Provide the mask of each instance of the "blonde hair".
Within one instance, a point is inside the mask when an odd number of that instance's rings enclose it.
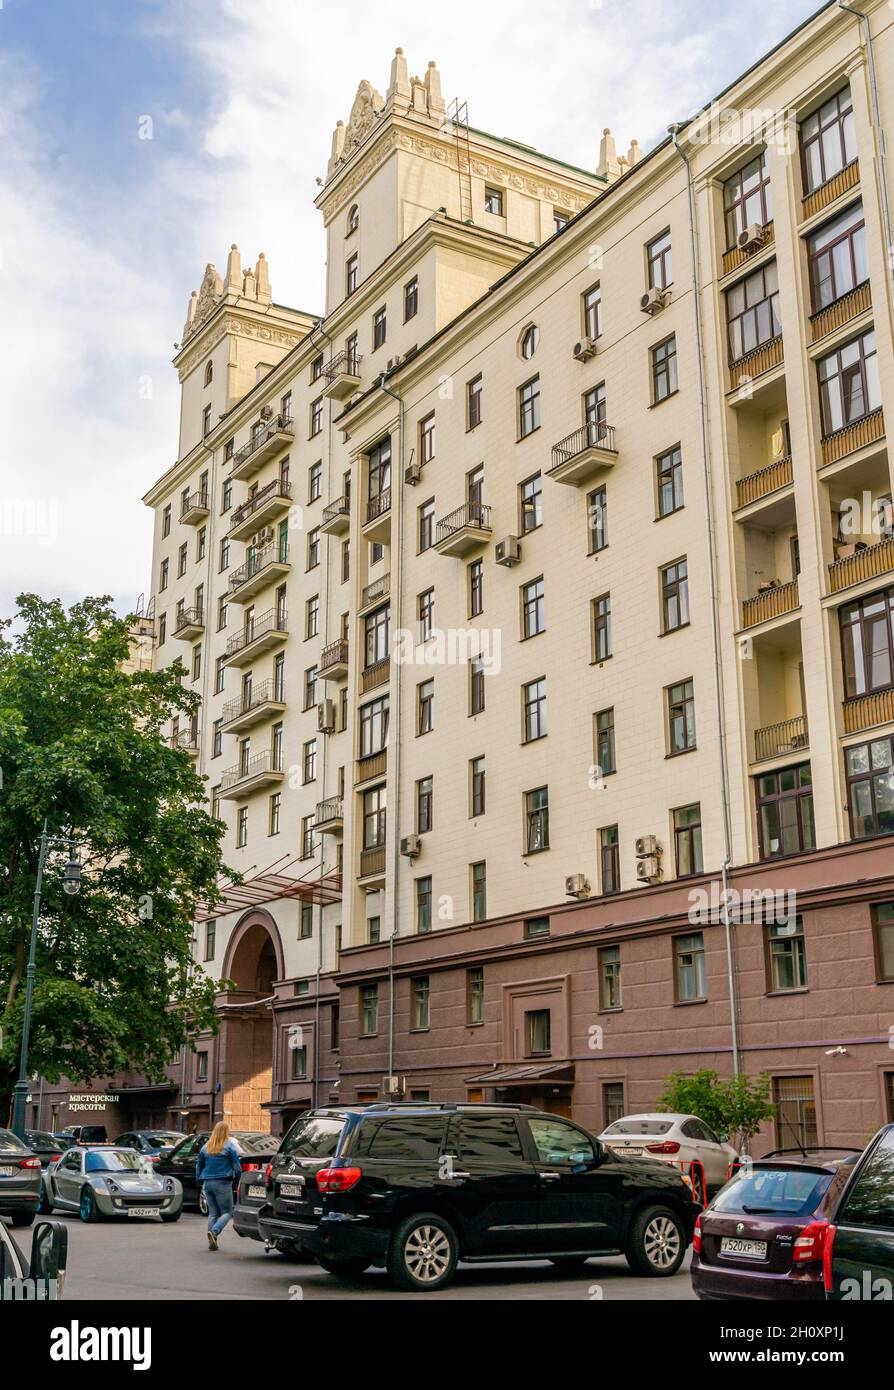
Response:
[[[230,1136],[230,1130],[228,1124],[224,1121],[220,1121],[215,1126],[206,1144],[207,1153],[214,1155],[220,1154],[223,1150]]]

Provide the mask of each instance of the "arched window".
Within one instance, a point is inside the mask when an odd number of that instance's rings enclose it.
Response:
[[[204,385],[207,386],[211,384],[213,377],[213,363],[209,360],[206,365],[204,376]]]
[[[526,327],[521,336],[519,342],[519,349],[521,356],[524,360],[530,360],[536,351],[539,341],[540,334],[537,325],[531,324]]]
[[[359,226],[359,208],[357,204],[353,204],[349,211],[347,221],[347,236],[356,231]]]

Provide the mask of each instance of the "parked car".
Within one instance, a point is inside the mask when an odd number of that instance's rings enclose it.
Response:
[[[264,1173],[253,1170],[243,1173],[238,1183],[233,1218],[233,1226],[238,1235],[257,1240],[263,1239],[258,1231],[258,1214],[267,1201],[267,1189]]]
[[[70,1145],[64,1144],[51,1134],[44,1132],[32,1130],[25,1130],[24,1135],[25,1142],[29,1149],[40,1158],[42,1166],[46,1166],[62,1155]]]
[[[48,1169],[44,1176],[41,1211],[51,1212],[56,1209],[78,1213],[82,1221],[91,1222],[107,1217],[159,1217],[162,1222],[174,1222],[180,1218],[183,1204],[183,1188],[175,1177],[162,1177],[152,1170],[144,1158],[131,1149],[108,1146],[74,1147]]]
[[[24,1142],[8,1129],[0,1129],[0,1216],[8,1216],[13,1226],[27,1226],[31,1224],[38,1209],[41,1187],[41,1161]]]
[[[679,1172],[661,1163],[618,1155],[575,1123],[523,1105],[438,1104],[325,1107],[305,1113],[291,1126],[267,1172],[268,1202],[258,1216],[259,1234],[272,1245],[282,1240],[312,1256],[333,1275],[356,1275],[372,1264],[385,1266],[400,1289],[432,1291],[451,1281],[457,1262],[543,1259],[562,1267],[582,1266],[590,1256],[623,1253],[636,1274],[666,1276],[678,1270],[690,1240],[698,1208]]]
[[[173,1149],[161,1154],[155,1166],[157,1173],[176,1177],[183,1186],[185,1206],[198,1207],[203,1214],[208,1214],[204,1194],[196,1179],[196,1162],[200,1149],[209,1137],[209,1132],[200,1132],[185,1138]],[[262,1172],[277,1152],[279,1139],[268,1133],[252,1131],[233,1131],[230,1136],[239,1154],[243,1172]],[[238,1189],[238,1184],[234,1182],[234,1195]]]
[[[756,1300],[760,1299],[823,1300],[822,1257],[829,1226],[825,1203],[839,1173],[849,1174],[860,1153],[856,1149],[779,1150],[739,1169],[696,1221],[690,1270],[693,1290],[701,1300]]]
[[[740,1160],[734,1147],[716,1135],[712,1129],[696,1116],[671,1113],[645,1113],[623,1117],[609,1125],[599,1136],[600,1142],[614,1151],[630,1157],[646,1157],[668,1162],[688,1173],[690,1163],[700,1163],[704,1169],[708,1195],[719,1190],[727,1180],[732,1166]]]
[[[157,1162],[161,1156],[169,1154],[184,1137],[181,1132],[164,1130],[136,1130],[121,1135],[115,1140],[116,1147],[129,1148],[143,1155],[152,1163]]]
[[[32,1233],[30,1258],[27,1258],[15,1240],[6,1229],[4,1221],[0,1218],[0,1300],[18,1300],[23,1296],[16,1286],[19,1281],[28,1280],[45,1287],[52,1280],[55,1285],[55,1299],[61,1298],[65,1279],[68,1233],[63,1223],[55,1220],[38,1222]]]
[[[823,1253],[823,1279],[826,1298],[833,1301],[868,1300],[891,1300],[894,1289],[894,1124],[888,1124],[877,1133],[859,1158],[826,1211],[830,1221]]]
[[[109,1141],[105,1125],[84,1125],[82,1126],[67,1126],[62,1132],[65,1136],[69,1136],[74,1144],[103,1144]]]

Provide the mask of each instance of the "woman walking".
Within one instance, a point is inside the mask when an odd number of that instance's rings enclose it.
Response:
[[[218,1237],[233,1215],[234,1197],[234,1181],[241,1176],[242,1169],[237,1149],[230,1137],[229,1125],[222,1121],[216,1124],[209,1138],[200,1150],[196,1167],[197,1181],[203,1185],[208,1209],[208,1230],[207,1234],[209,1249],[215,1251],[219,1248]]]

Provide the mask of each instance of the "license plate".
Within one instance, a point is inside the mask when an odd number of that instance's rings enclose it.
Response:
[[[266,1197],[266,1188],[263,1186],[253,1185],[255,1186],[248,1186],[247,1193],[249,1197],[260,1198]]]
[[[11,1177],[15,1175],[16,1170],[13,1167],[3,1166],[0,1169],[0,1176],[5,1177]]]
[[[755,1240],[746,1240],[734,1238],[722,1238],[719,1253],[729,1255],[736,1255],[762,1259],[766,1257],[767,1247],[767,1242]]]
[[[625,1147],[620,1151],[627,1156],[642,1156],[644,1150],[640,1147]]]
[[[304,1195],[304,1184],[299,1184],[285,1183],[280,1186],[280,1192],[282,1196],[287,1197],[302,1198]]]
[[[130,1207],[128,1210],[128,1217],[144,1217],[155,1216],[159,1214],[158,1208],[153,1207]]]

